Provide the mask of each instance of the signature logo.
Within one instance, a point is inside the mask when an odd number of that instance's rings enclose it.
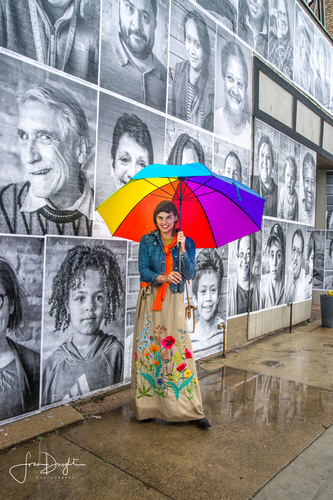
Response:
[[[48,475],[55,471],[57,468],[61,468],[64,476],[68,476],[69,468],[70,466],[79,467],[87,465],[78,463],[78,459],[73,458],[73,459],[68,458],[67,462],[63,463],[58,463],[53,456],[46,452],[40,452],[45,455],[45,463],[31,461],[31,452],[27,451],[24,463],[20,464],[14,465],[8,470],[12,478],[19,483],[23,484],[26,480],[29,468],[40,467],[45,467],[38,473],[41,474]],[[23,480],[19,479],[20,475],[22,478],[22,470],[23,472]]]

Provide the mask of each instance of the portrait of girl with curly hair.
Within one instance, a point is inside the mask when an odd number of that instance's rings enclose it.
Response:
[[[49,301],[49,314],[54,320],[54,333],[68,331],[70,337],[57,348],[46,360],[43,371],[43,406],[60,401],[65,401],[101,388],[113,385],[122,381],[123,373],[123,346],[114,335],[104,333],[101,327],[102,322],[106,325],[113,321],[120,306],[124,290],[121,272],[116,256],[107,245],[101,244],[95,246],[77,245],[69,249],[52,282],[52,291]]]

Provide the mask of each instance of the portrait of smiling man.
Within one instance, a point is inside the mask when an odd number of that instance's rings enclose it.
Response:
[[[89,129],[85,114],[77,100],[66,91],[57,89],[47,84],[41,84],[26,91],[17,98],[19,120],[17,129],[21,160],[23,165],[25,181],[20,183],[13,183],[6,186],[0,191],[0,232],[16,234],[33,234],[40,235],[51,234],[92,236],[93,192],[82,170],[89,152]]]
[[[107,39],[107,33],[102,42],[101,86],[141,103],[162,111],[166,109],[166,93],[167,69],[159,60],[153,52],[155,41],[155,32],[157,28],[157,0],[118,0],[118,13],[117,9],[117,2],[112,2],[112,15],[117,16],[119,20],[117,32],[112,38],[109,45]]]
[[[297,228],[293,234],[291,242],[291,261],[288,267],[288,273],[286,281],[286,298],[287,302],[295,302],[304,300],[305,270],[303,267],[304,241],[304,237],[301,229]],[[292,226],[288,229],[292,230]]]

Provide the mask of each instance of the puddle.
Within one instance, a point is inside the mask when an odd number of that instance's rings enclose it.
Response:
[[[279,367],[283,366],[283,363],[278,361],[270,360],[266,360],[268,361],[263,361],[262,364],[263,364],[270,367]]]

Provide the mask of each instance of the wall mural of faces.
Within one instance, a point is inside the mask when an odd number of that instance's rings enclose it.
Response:
[[[325,276],[324,289],[326,289],[333,290],[333,231],[326,231],[325,252]]]
[[[314,226],[316,181],[316,158],[315,153],[260,121],[256,120],[255,135],[255,151],[253,189],[266,199],[263,215],[285,220],[297,221]]]
[[[333,110],[329,79],[333,73],[332,47],[293,0],[197,0],[103,0],[101,13],[100,1],[80,0],[61,2],[63,9],[49,1],[2,0],[0,7],[0,167],[0,319],[3,345],[11,355],[7,369],[17,382],[6,395],[13,404],[5,408],[0,402],[0,422],[9,421],[42,408],[130,380],[131,358],[136,301],[139,288],[138,244],[114,239],[95,208],[149,163],[176,165],[200,162],[216,172],[252,187],[266,199],[262,232],[245,237],[221,249],[198,249],[196,255],[198,272],[189,289],[197,308],[196,329],[192,340],[196,359],[222,350],[222,332],[216,326],[231,317],[283,305],[288,301],[308,300],[312,289],[323,289],[333,278],[330,231],[314,231],[316,179],[316,153],[257,120],[252,132],[252,110],[253,53],[258,53],[310,94],[326,109]],[[1,279],[6,272],[19,293],[9,301]],[[327,229],[333,229],[333,197],[328,182],[327,199]],[[51,53],[50,33],[54,29],[57,49]],[[114,370],[99,362],[106,352]],[[252,133],[255,139],[252,164]]]

